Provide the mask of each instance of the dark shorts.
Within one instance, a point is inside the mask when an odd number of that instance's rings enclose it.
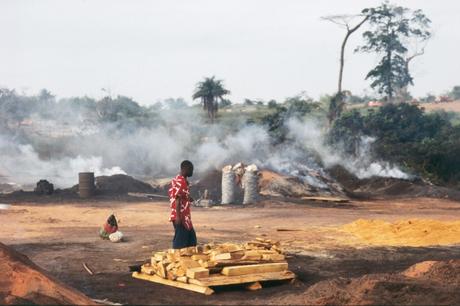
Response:
[[[197,244],[196,234],[193,228],[190,231],[185,228],[182,224],[179,225],[173,224],[175,232],[173,240],[172,247],[174,249],[178,249],[192,246],[196,246]]]

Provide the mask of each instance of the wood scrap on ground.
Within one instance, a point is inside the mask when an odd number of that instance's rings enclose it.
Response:
[[[87,264],[83,262],[83,264],[82,264],[84,268],[88,273],[88,274],[93,275],[94,275],[94,272],[89,268]]]
[[[206,294],[212,294],[213,290],[208,287],[241,284],[249,284],[245,286],[250,290],[257,290],[262,288],[260,281],[289,280],[295,278],[295,274],[289,271],[287,263],[279,242],[262,238],[258,238],[243,244],[228,243],[216,244],[208,244],[181,249],[170,249],[166,251],[154,252],[149,262],[142,265],[140,272],[134,272],[133,277]]]
[[[321,197],[309,196],[305,196],[300,198],[303,200],[315,201],[326,202],[343,203],[347,203],[351,201],[349,200],[344,198],[330,197]]]

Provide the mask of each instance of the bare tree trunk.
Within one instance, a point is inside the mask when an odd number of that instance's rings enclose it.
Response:
[[[387,103],[392,103],[393,101],[393,87],[392,80],[391,76],[387,76],[387,85],[388,89],[387,91],[388,99]],[[388,63],[389,67],[391,67],[392,63],[392,54],[391,50],[389,50],[387,51]],[[391,68],[389,69],[391,70]],[[391,71],[389,72],[391,73]]]
[[[343,79],[344,63],[345,50],[346,44],[350,36],[356,31],[368,20],[369,16],[366,16],[363,20],[354,27],[350,29],[347,24],[346,26],[347,28],[347,32],[341,46],[340,63],[339,75],[338,86],[338,93],[342,93],[342,83]]]

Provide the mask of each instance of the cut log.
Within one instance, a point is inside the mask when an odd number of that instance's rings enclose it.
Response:
[[[191,247],[183,248],[179,250],[179,254],[182,256],[192,256],[192,255],[197,253],[197,249],[194,245],[194,247]]]
[[[262,256],[262,260],[273,261],[280,261],[285,260],[285,256],[281,254],[263,254]]]
[[[232,266],[239,265],[237,266],[244,265],[250,265],[266,263],[266,262],[259,260],[249,260],[243,259],[235,260],[231,259],[233,260],[227,260],[217,261],[216,263],[216,267],[221,267]],[[276,261],[279,262],[285,262],[284,260],[282,261]]]
[[[190,268],[197,268],[202,266],[199,264],[200,263],[189,258],[181,258],[180,261],[181,267],[185,270],[189,269]]]
[[[300,198],[303,200],[316,201],[327,202],[346,203],[350,202],[348,199],[332,197],[319,197],[305,196]]]
[[[230,253],[231,255],[231,259],[241,259],[245,254],[245,252],[241,250],[239,251],[232,252]]]
[[[172,280],[174,281],[177,277],[176,276],[172,271],[167,271],[167,279]]]
[[[176,276],[181,277],[185,276],[186,274],[186,270],[181,267],[179,267],[175,272]]]
[[[257,281],[258,282],[248,283],[245,287],[246,289],[252,291],[254,291],[262,289],[262,287],[261,283]]]
[[[153,275],[155,274],[155,269],[151,266],[142,265],[141,268],[141,272],[146,274]]]
[[[160,263],[157,264],[157,268],[158,268],[156,272],[160,277],[165,278],[167,277],[167,275],[166,271],[165,266],[164,264],[160,262]]]
[[[284,271],[288,269],[288,265],[285,261],[285,263],[273,263],[263,264],[251,265],[233,266],[225,267],[221,272],[223,275],[230,276],[242,275],[262,273],[271,272],[277,272]]]
[[[197,261],[201,260],[206,261],[209,259],[209,256],[204,254],[196,254],[191,256],[191,259]]]
[[[210,288],[206,286],[200,286],[200,285],[184,283],[161,278],[156,275],[150,276],[152,275],[141,274],[143,273],[134,272],[132,275],[134,278],[141,279],[157,283],[171,286],[188,290],[200,293],[207,295],[211,295],[215,292]]]
[[[164,252],[156,252],[153,257],[156,262],[161,261],[166,257],[166,253]]]
[[[260,254],[256,254],[250,255],[246,254],[240,259],[245,260],[254,261],[258,261],[262,259],[262,255]]]
[[[221,247],[223,251],[222,253],[228,253],[235,252],[243,250],[239,245],[231,243],[224,243],[226,244],[222,244]]]
[[[184,283],[188,283],[188,278],[185,276],[180,276],[178,277],[177,277],[176,281]]]
[[[201,267],[197,267],[199,268],[193,268],[187,269],[186,274],[187,277],[190,278],[197,279],[207,277],[209,276],[209,270]]]
[[[231,257],[231,253],[223,253],[221,254],[212,254],[212,260],[216,261],[219,260],[225,260],[233,258]]]
[[[189,283],[198,285],[203,286],[215,286],[228,285],[250,283],[260,281],[266,281],[287,280],[295,278],[295,274],[290,271],[284,271],[280,272],[272,272],[255,274],[232,276],[228,276],[216,274],[214,275],[211,274],[208,278],[194,279],[188,279]]]
[[[166,271],[170,271],[175,267],[175,263],[171,263],[166,266]]]

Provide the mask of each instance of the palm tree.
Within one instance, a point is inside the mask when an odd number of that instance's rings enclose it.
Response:
[[[214,76],[209,78],[207,77],[196,85],[195,91],[193,95],[193,100],[200,98],[203,104],[203,109],[207,111],[208,116],[213,123],[218,109],[218,104],[219,100],[222,100],[223,96],[230,94],[230,91],[224,88],[223,81],[221,80],[216,80]]]

